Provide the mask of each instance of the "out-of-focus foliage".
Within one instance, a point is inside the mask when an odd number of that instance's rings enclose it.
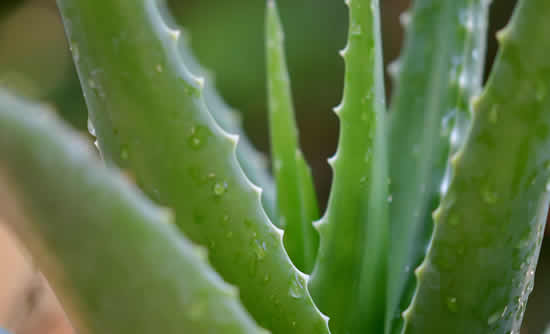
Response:
[[[302,147],[307,160],[311,163],[322,207],[328,195],[331,173],[326,160],[335,150],[338,120],[330,110],[341,101],[344,64],[337,52],[345,45],[347,11],[340,1],[324,0],[279,0],[278,3],[286,33],[286,47]],[[228,102],[242,112],[247,133],[261,150],[268,150],[264,52],[263,48],[264,2],[255,0],[171,0],[170,4],[177,19],[186,26],[191,36],[191,44],[201,62],[215,73],[218,87]],[[0,0],[0,85],[6,85],[25,95],[46,101],[55,106],[64,118],[83,131],[86,127],[86,110],[54,0]],[[549,292],[541,289],[550,285],[550,251],[543,249],[537,274],[537,279],[526,316],[525,326],[529,334],[543,331],[547,316],[539,311],[550,308]],[[384,55],[386,63],[395,58],[400,50],[402,32],[397,17],[409,5],[407,0],[382,0],[382,30],[384,34]],[[504,25],[515,1],[511,0],[498,0],[492,4],[488,67],[497,47],[493,37],[496,30]]]

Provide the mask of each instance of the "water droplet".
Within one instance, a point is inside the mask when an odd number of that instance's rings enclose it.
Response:
[[[230,216],[228,215],[224,215],[222,218],[222,222],[225,224],[229,223],[230,219]]]
[[[546,185],[546,191],[549,191],[550,193],[550,183],[549,181]]]
[[[464,89],[467,87],[468,81],[468,74],[466,71],[462,71],[459,76],[458,81],[459,86],[463,89]]]
[[[390,194],[387,198],[388,203],[392,203],[393,199],[392,195]]]
[[[266,245],[265,241],[261,242],[261,244],[258,240],[254,240],[254,251],[258,260],[261,261],[265,258],[266,252]]]
[[[395,60],[397,61],[394,61],[388,65],[388,71],[390,75],[394,78],[396,78],[398,75],[400,71],[401,67],[401,63],[399,60]]]
[[[469,10],[464,10],[460,12],[459,16],[460,22],[466,30],[470,32],[473,31],[474,26],[474,22],[473,13]]]
[[[482,190],[482,197],[485,203],[490,204],[494,204],[496,203],[498,198],[496,192],[493,191],[489,186],[485,186]]]
[[[449,311],[453,313],[456,313],[458,310],[457,300],[456,297],[447,297],[446,300],[446,304]]]
[[[169,29],[168,32],[169,36],[175,41],[177,41],[178,40],[180,35],[180,31],[178,30],[173,30]]]
[[[73,42],[72,41],[70,49],[73,55],[74,62],[78,64],[80,56],[78,44]]]
[[[227,184],[224,180],[223,182],[216,182],[213,187],[213,189],[214,195],[219,196],[217,197],[224,195],[227,190],[228,185]]]
[[[163,68],[161,64],[157,64],[155,68],[157,72],[161,73],[162,71],[163,73]]]
[[[457,147],[459,143],[460,139],[460,129],[456,126],[452,129],[449,140],[452,147]]]
[[[89,87],[93,89],[96,89],[97,88],[97,84],[96,83],[93,79],[89,79],[88,82]]]
[[[270,278],[269,274],[266,273],[264,276],[264,281],[265,283],[269,282]]]
[[[475,47],[472,51],[472,59],[477,61],[479,59],[480,55],[480,53],[478,49],[476,48]]]
[[[403,27],[407,27],[410,24],[411,20],[411,16],[410,12],[406,11],[405,11],[400,14],[399,19],[400,22]]]
[[[93,124],[90,118],[88,118],[87,123],[88,132],[93,136],[96,137],[96,132]]]
[[[205,84],[205,80],[204,77],[195,77],[194,79],[200,91],[201,90],[203,89]]]
[[[352,28],[351,29],[351,34],[354,36],[360,36],[362,33],[362,29],[360,24],[353,24]]]
[[[128,160],[129,157],[128,148],[126,145],[123,145],[121,148],[120,158],[124,161]]]
[[[198,137],[194,137],[190,139],[191,143],[191,145],[195,148],[196,148],[200,147],[201,143],[201,141]]]
[[[446,194],[448,190],[450,185],[451,173],[449,169],[447,169],[443,178],[440,188],[440,193],[442,194]]]
[[[304,285],[301,278],[297,273],[291,280],[290,283],[289,293],[292,298],[299,299],[304,297]]]
[[[94,143],[94,145],[98,151],[100,150],[98,140],[95,140]]]
[[[196,126],[191,128],[191,133],[188,139],[188,142],[191,147],[196,150],[200,149],[205,143],[210,133],[208,129],[202,126]]]

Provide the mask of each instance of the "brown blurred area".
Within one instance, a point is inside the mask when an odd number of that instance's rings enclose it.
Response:
[[[331,109],[340,103],[343,80],[343,63],[337,53],[345,44],[347,18],[343,0],[278,0],[286,35],[286,46],[302,147],[308,161],[312,167],[322,208],[327,201],[330,188],[331,171],[326,161],[335,152],[338,133],[338,122]],[[191,33],[191,44],[202,63],[216,74],[217,86],[230,104],[242,112],[245,128],[253,142],[264,152],[269,152],[267,121],[263,45],[263,0],[168,0],[176,18]],[[86,134],[86,110],[54,0],[0,0],[0,85],[54,106],[65,120]],[[58,301],[30,257],[0,221],[0,326],[18,334],[69,334],[73,331]],[[536,276],[535,290],[529,302],[522,334],[539,334],[549,321],[550,297],[550,246],[545,246],[542,251]],[[382,0],[381,4],[385,63],[389,63],[399,55],[403,33],[398,17],[409,5],[410,0]],[[494,0],[492,8],[487,63],[489,69],[496,50],[495,32],[505,24],[516,0]],[[391,81],[387,80],[387,95],[391,97]]]
[[[0,220],[0,327],[6,329],[12,333],[23,334],[70,334],[74,332],[58,301],[46,280],[33,265],[30,257],[12,236]]]

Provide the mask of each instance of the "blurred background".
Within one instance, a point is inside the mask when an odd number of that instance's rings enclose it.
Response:
[[[347,12],[342,0],[278,0],[286,35],[286,47],[303,150],[312,167],[319,195],[324,207],[330,187],[331,172],[326,160],[335,152],[339,125],[331,109],[340,103],[343,79],[343,62],[337,52],[346,44]],[[216,74],[216,85],[229,104],[241,111],[247,133],[258,148],[269,154],[263,43],[263,20],[265,0],[169,0],[169,5],[176,19],[190,33],[192,46],[200,61]],[[86,134],[87,117],[85,105],[54,0],[0,0],[0,86],[7,87],[23,95],[41,100],[54,106],[63,118]],[[0,326],[22,334],[41,333],[52,334],[71,333],[69,324],[64,317],[61,309],[47,285],[30,263],[28,258],[0,223]],[[535,289],[528,305],[523,334],[541,333],[550,316],[550,284],[550,244],[543,248],[536,276]],[[397,57],[400,51],[403,34],[398,17],[410,5],[409,0],[382,0],[381,4],[385,63],[389,63]],[[516,0],[493,1],[487,63],[489,70],[496,50],[495,32],[506,24]],[[391,97],[391,82],[387,79],[387,94]]]

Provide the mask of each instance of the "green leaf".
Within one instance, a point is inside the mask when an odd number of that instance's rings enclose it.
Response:
[[[217,123],[221,127],[226,131],[230,133],[239,135],[239,139],[236,152],[237,158],[246,176],[256,185],[262,189],[262,203],[266,212],[273,223],[280,227],[276,204],[276,196],[275,185],[271,176],[268,172],[267,165],[267,160],[263,154],[254,148],[253,144],[249,140],[244,132],[242,125],[242,120],[238,111],[229,106],[215,88],[214,76],[200,65],[198,61],[191,51],[191,46],[184,30],[182,31],[179,40],[179,49],[182,60],[190,72],[205,78],[205,83],[203,91],[203,95],[209,110]]]
[[[311,222],[319,218],[319,213],[314,211],[317,206],[313,182],[307,165],[298,146],[298,131],[294,116],[294,112],[290,86],[290,81],[286,64],[283,43],[284,38],[283,31],[276,5],[274,0],[269,0],[267,4],[266,21],[266,43],[270,128],[270,133],[273,159],[273,168],[277,184],[277,202],[282,226],[285,230],[284,237],[284,245],[289,255],[296,267],[306,273],[311,273],[314,264],[319,242],[319,237]]]
[[[448,184],[450,173],[448,166],[448,156],[459,148],[470,123],[470,99],[480,91],[484,62],[489,0],[460,0],[454,1],[416,0],[411,12],[404,13],[401,17],[407,33],[402,59],[392,65],[392,70],[397,71],[396,90],[392,104],[390,131],[391,140],[390,157],[391,200],[390,211],[391,231],[388,279],[388,298],[386,318],[386,333],[399,333],[402,328],[401,313],[410,303],[416,282],[413,273],[424,257],[433,228],[431,213],[439,203],[441,193]]]
[[[238,299],[236,290],[224,283],[205,261],[206,251],[193,245],[173,226],[173,218],[169,211],[155,206],[124,179],[120,173],[101,166],[83,140],[55,118],[50,110],[15,98],[0,91],[0,211],[4,219],[23,241],[54,287],[78,333],[118,333],[122,334],[159,333],[264,333],[244,310]]]
[[[347,47],[342,52],[346,65],[343,102],[336,110],[341,127],[338,150],[330,162],[335,173],[327,211],[318,226],[321,238],[317,263],[309,284],[310,290],[320,309],[330,317],[330,328],[333,333],[380,332],[383,328],[385,289],[385,250],[388,224],[384,217],[384,208],[386,201],[385,155],[384,136],[385,108],[379,18],[379,4],[377,0],[347,0],[350,15]]]
[[[473,123],[463,146],[452,159],[453,174],[449,188],[434,216],[435,232],[426,258],[417,271],[418,288],[412,304],[405,314],[404,334],[421,333],[518,333],[528,297],[532,289],[534,272],[543,235],[549,201],[550,153],[550,64],[548,60],[550,41],[546,37],[550,32],[550,3],[545,0],[521,0],[510,25],[498,35],[501,49],[487,86],[479,99],[475,102]]]
[[[275,333],[328,333],[326,321],[314,305],[306,288],[305,276],[293,266],[283,248],[281,231],[270,223],[260,203],[260,190],[246,178],[235,156],[236,139],[223,131],[210,115],[202,93],[203,80],[193,76],[182,61],[177,40],[178,32],[167,26],[157,0],[58,0],[62,15],[101,151],[106,160],[127,169],[142,189],[157,202],[174,209],[177,224],[191,240],[209,248],[209,258],[213,266],[225,280],[239,288],[244,305],[259,324]]]

